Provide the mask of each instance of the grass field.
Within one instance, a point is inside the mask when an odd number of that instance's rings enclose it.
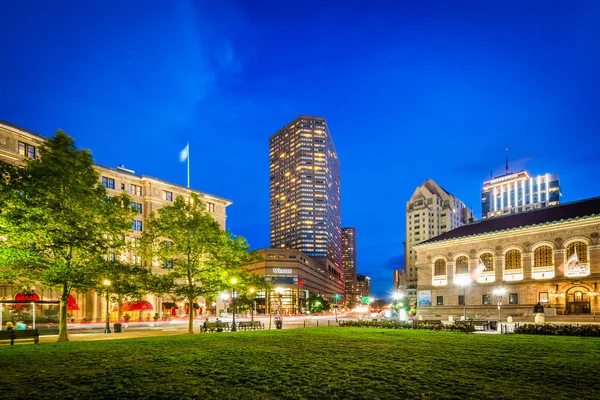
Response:
[[[522,335],[468,335],[442,332],[353,328],[311,328],[291,330],[205,334],[135,339],[10,346],[0,346],[0,397],[13,399],[74,398],[91,399],[156,398],[182,399],[187,398],[223,399],[370,399],[443,398],[470,399],[476,398],[553,399],[600,398],[600,339]]]

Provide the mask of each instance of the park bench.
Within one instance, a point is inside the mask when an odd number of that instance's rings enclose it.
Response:
[[[243,322],[239,322],[237,326],[239,331],[240,330],[257,330],[264,329],[264,325],[262,322],[256,321],[245,321]]]
[[[34,339],[34,343],[37,344],[39,341],[39,332],[36,328],[31,330],[14,330],[0,331],[0,340],[10,340],[12,346],[15,340],[26,339]]]
[[[205,332],[216,332],[227,331],[231,330],[229,322],[207,322],[199,327],[199,328]]]

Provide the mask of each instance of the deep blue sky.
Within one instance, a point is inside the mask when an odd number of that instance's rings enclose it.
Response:
[[[526,168],[532,173],[558,172],[565,202],[599,195],[600,61],[600,2],[592,1],[326,1],[81,1],[24,1],[3,1],[0,29],[0,118],[50,137],[58,127],[76,138],[78,146],[92,149],[96,162],[110,167],[122,163],[138,172],[182,184],[186,183],[186,166],[178,161],[178,152],[191,141],[192,187],[234,200],[228,211],[228,229],[247,238],[253,248],[269,247],[268,137],[299,114],[326,116],[341,161],[343,225],[357,227],[359,273],[371,276],[375,295],[384,296],[392,290],[392,270],[402,265],[406,202],[420,183],[431,177],[481,214],[480,190],[491,171],[503,172],[504,150],[508,146],[512,169]]]

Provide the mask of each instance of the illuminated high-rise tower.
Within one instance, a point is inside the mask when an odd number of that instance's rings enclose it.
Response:
[[[340,166],[336,151],[325,119],[320,117],[300,116],[270,137],[270,242],[272,248],[289,248],[298,249],[315,260],[320,262],[333,279],[342,281],[340,194]]]
[[[342,228],[342,265],[345,288],[345,300],[347,303],[356,299],[357,288],[356,241],[356,228]]]

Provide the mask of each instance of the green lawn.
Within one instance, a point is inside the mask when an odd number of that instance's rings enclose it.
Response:
[[[501,398],[529,399],[536,398],[600,398],[600,338],[555,337],[524,335],[470,335],[443,332],[324,327],[292,330],[204,334],[121,340],[9,346],[0,346],[0,398],[72,398],[95,399],[141,398],[270,399],[312,399]]]

